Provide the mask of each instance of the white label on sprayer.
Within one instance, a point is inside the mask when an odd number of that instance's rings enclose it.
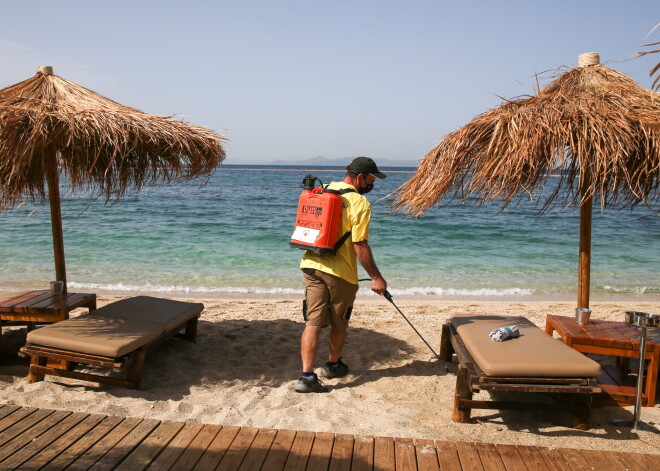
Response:
[[[293,234],[292,239],[307,243],[314,243],[318,237],[320,231],[319,230],[296,226]]]

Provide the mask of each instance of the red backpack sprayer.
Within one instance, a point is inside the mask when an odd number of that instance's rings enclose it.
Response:
[[[356,191],[351,189],[339,190],[330,190],[324,187],[320,179],[308,173],[303,180],[303,191],[300,196],[294,231],[289,246],[324,254],[335,254],[351,233],[347,232],[341,235],[339,233],[342,205],[341,194]],[[384,296],[395,308],[426,345],[448,373],[448,367],[435,351],[393,301],[392,295],[386,289]],[[320,182],[321,187],[315,188],[316,179]],[[358,281],[372,281],[368,277]]]
[[[322,254],[326,253],[335,254],[351,233],[347,232],[339,237],[338,233],[341,221],[342,200],[340,195],[356,191],[352,189],[334,190],[324,188],[320,178],[308,174],[303,180],[303,191],[300,196],[294,232],[291,238],[290,246]],[[316,179],[322,186],[317,188],[314,187]]]

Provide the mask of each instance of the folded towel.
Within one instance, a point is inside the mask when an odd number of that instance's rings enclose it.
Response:
[[[494,341],[502,341],[506,340],[510,338],[514,338],[519,337],[520,333],[517,325],[513,325],[511,326],[498,328],[492,331],[489,335]]]

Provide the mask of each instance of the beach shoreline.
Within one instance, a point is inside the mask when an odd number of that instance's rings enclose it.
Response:
[[[175,290],[166,292],[159,290],[142,289],[129,292],[114,290],[81,288],[69,289],[70,292],[92,292],[100,296],[149,296],[181,299],[185,298],[200,301],[207,299],[212,300],[303,300],[303,292],[287,292],[239,291],[233,292],[223,291],[211,292],[179,291]],[[553,302],[569,303],[577,301],[575,293],[538,293],[519,295],[464,295],[406,294],[393,294],[393,300],[440,302],[454,302],[458,301],[496,303],[530,303]],[[600,303],[625,303],[630,304],[630,309],[639,310],[633,307],[637,304],[650,303],[660,303],[660,293],[621,293],[599,292],[591,294],[591,302]],[[0,300],[26,291],[48,289],[47,287],[32,287],[21,289],[0,289]],[[357,296],[357,300],[376,301],[384,299],[362,287]]]
[[[660,435],[611,425],[611,419],[631,417],[633,407],[595,407],[590,431],[571,430],[568,415],[549,412],[475,410],[470,425],[451,421],[456,369],[445,375],[430,351],[384,298],[365,296],[357,299],[343,358],[352,370],[346,378],[326,380],[331,392],[318,395],[300,395],[292,390],[300,370],[299,341],[303,326],[299,299],[241,297],[201,300],[206,306],[200,318],[196,345],[175,338],[148,355],[141,389],[134,390],[49,376],[45,382],[26,384],[26,365],[3,367],[0,377],[0,403],[114,415],[217,424],[366,435],[496,443],[651,453],[660,453]],[[574,301],[542,301],[534,302],[405,300],[397,299],[397,305],[435,350],[439,347],[441,326],[452,314],[465,313],[523,315],[542,328],[547,314],[573,315]],[[659,312],[660,302],[592,302],[593,319],[622,320],[625,309]],[[3,342],[25,342],[25,328],[12,327],[4,329]],[[641,409],[642,421],[660,425],[660,404]],[[323,331],[316,368],[320,368],[327,352],[327,332]],[[122,297],[99,295],[99,307]],[[176,299],[200,302],[198,298],[180,297]]]

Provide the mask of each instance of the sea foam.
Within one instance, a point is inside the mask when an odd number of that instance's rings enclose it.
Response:
[[[233,286],[221,287],[168,285],[156,285],[148,283],[140,284],[134,284],[116,283],[112,284],[100,283],[84,283],[72,281],[67,284],[70,289],[89,290],[101,290],[107,292],[118,293],[144,292],[163,293],[206,294],[212,295],[227,294],[288,294],[303,295],[305,291],[301,288],[244,286],[240,287]],[[496,289],[492,288],[464,289],[433,287],[412,287],[400,289],[393,288],[389,289],[391,295],[406,296],[472,296],[476,297],[509,296],[527,296],[536,292],[532,289],[514,288]],[[357,292],[361,295],[377,295],[368,288],[364,287]]]

